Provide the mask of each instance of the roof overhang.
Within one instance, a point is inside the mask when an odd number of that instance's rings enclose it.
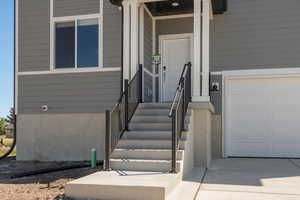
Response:
[[[171,0],[157,1],[159,0],[143,0],[141,1],[145,2],[147,6],[154,16],[172,15],[176,14],[180,14],[193,13],[193,0],[177,0],[181,2],[180,3],[178,7],[173,7],[170,3]],[[227,0],[212,0],[213,13],[216,14],[222,14],[227,11]],[[110,0],[111,3],[117,6],[122,6],[122,1],[124,0]]]

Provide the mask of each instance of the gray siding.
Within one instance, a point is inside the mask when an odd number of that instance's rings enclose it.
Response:
[[[49,111],[44,113],[79,113],[102,112],[113,105],[116,101],[119,95],[120,79],[120,72],[91,72],[89,73],[53,74],[41,75],[19,76],[19,81],[18,85],[19,89],[18,104],[20,114],[33,114],[42,113],[41,108],[42,105],[49,105]],[[20,32],[19,35],[20,50],[19,61],[20,59],[19,67],[20,71],[30,71],[49,70],[50,32],[50,1],[20,0],[19,25]],[[104,44],[103,55],[103,59],[104,67],[121,67],[121,17],[118,8],[110,4],[109,0],[104,0],[103,4],[104,8],[103,19],[103,40]],[[54,0],[54,7],[55,16],[62,16],[86,14],[91,14],[99,12],[99,0]]]
[[[144,62],[145,68],[152,72],[152,59],[153,37],[153,28],[152,19],[147,12],[144,12]]]
[[[49,70],[50,66],[50,55],[49,57],[50,50],[49,45],[50,47],[50,1],[46,0],[39,1],[33,0],[20,0],[19,3],[19,35],[18,39],[19,45],[19,71],[30,71]]]
[[[103,54],[103,61],[104,67],[121,67],[121,51],[122,53],[121,44],[121,11],[115,6],[110,3],[109,0],[104,0],[103,5],[103,47],[104,45]]]
[[[153,88],[152,84],[153,80],[152,78],[153,78],[152,76],[147,73],[144,73],[144,101],[147,102],[152,102]]]
[[[19,111],[20,114],[53,113],[85,113],[104,112],[105,109],[112,107],[119,95],[120,83],[119,79],[120,75],[120,72],[93,72],[91,73],[79,73],[59,74],[51,75],[53,74],[41,75],[20,76],[18,85],[19,89],[19,97],[18,101]],[[46,112],[41,112],[41,105],[48,105],[50,111]]]
[[[223,15],[215,15],[213,22],[213,42],[212,67],[213,71],[270,68],[295,67],[300,67],[300,59],[299,55],[300,49],[300,17],[299,13],[300,7],[300,0],[294,0],[284,1],[280,0],[228,0],[228,11]]]
[[[100,7],[100,1],[98,0],[54,0],[53,3],[54,3],[53,8],[55,18],[56,17],[66,16],[79,15],[90,14],[99,13]]]
[[[187,18],[170,19],[158,20],[157,19],[156,25],[157,45],[156,46],[158,51],[159,47],[159,36],[161,35],[174,34],[193,33],[193,18],[189,17]]]

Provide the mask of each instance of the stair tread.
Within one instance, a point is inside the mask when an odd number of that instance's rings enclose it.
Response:
[[[151,148],[147,149],[149,148],[145,149],[138,149],[134,148],[130,149],[122,148],[117,148],[113,151],[123,151],[121,150],[126,151],[153,151],[160,152],[165,151],[163,152],[173,151],[170,149],[149,149]],[[182,151],[182,152],[185,150],[176,150],[178,151]]]
[[[171,161],[172,160],[160,159],[136,159],[132,158],[128,159],[120,158],[111,158],[110,161],[114,161],[127,162],[131,161],[134,162],[144,162],[159,163],[170,163]],[[179,163],[183,162],[181,160],[180,160],[175,161]]]

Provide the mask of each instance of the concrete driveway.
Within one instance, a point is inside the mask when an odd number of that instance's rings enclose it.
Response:
[[[211,167],[207,171],[206,175],[198,193],[196,200],[273,200],[300,200],[300,159],[246,159],[235,158],[231,159],[222,159],[213,161]]]

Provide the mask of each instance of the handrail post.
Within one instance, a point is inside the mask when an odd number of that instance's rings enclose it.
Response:
[[[141,63],[139,66],[139,103],[142,103],[143,101],[143,80],[144,82],[143,77],[143,66]]]
[[[192,82],[191,74],[191,70],[192,72],[191,67],[192,67],[190,61],[188,64],[189,68],[188,66],[189,71],[188,69],[189,73],[188,72],[189,79],[188,80],[189,84],[188,82],[189,86],[189,102],[193,101],[192,100],[192,85],[191,80]]]
[[[106,128],[105,145],[105,162],[104,169],[105,171],[109,171],[111,170],[110,165],[110,161],[111,145],[111,123],[110,110],[106,110],[105,114],[106,118]]]
[[[125,79],[125,130],[128,131],[129,129],[129,90],[128,92],[129,88],[129,80],[127,79]]]
[[[172,154],[171,169],[171,173],[177,173],[176,163],[177,157],[176,159],[177,153],[176,151],[177,147],[177,129],[176,125],[177,123],[176,121],[177,119],[175,110],[173,108],[172,113]]]
[[[185,107],[186,99],[185,94],[186,96],[185,85],[185,80],[186,80],[184,76],[182,79],[182,102],[183,100],[182,105],[182,109],[181,116],[182,114],[181,118],[182,122],[181,131],[185,130]]]

